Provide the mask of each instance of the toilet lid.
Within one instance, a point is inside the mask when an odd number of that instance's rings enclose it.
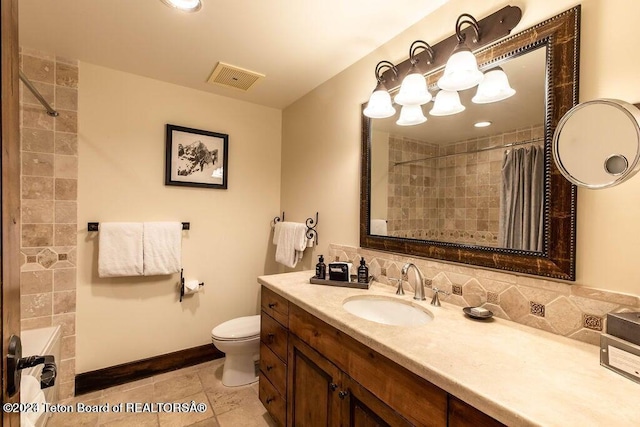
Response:
[[[225,322],[213,328],[211,334],[213,338],[220,340],[234,340],[250,338],[259,336],[260,332],[260,315],[255,315],[253,316],[248,316],[236,318]]]

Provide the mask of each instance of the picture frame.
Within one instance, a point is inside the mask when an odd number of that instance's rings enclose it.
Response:
[[[228,135],[219,133],[169,124],[166,125],[165,185],[223,189],[228,189]]]

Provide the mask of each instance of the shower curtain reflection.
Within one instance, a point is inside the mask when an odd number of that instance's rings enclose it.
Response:
[[[543,250],[544,160],[544,149],[538,145],[525,148],[521,148],[505,151],[502,167],[502,185],[500,197],[499,236],[500,247],[540,252]]]

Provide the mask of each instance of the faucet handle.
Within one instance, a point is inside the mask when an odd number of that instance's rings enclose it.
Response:
[[[404,295],[403,283],[403,279],[389,278],[390,281],[397,281],[397,286],[396,295]]]
[[[430,304],[437,307],[441,306],[441,304],[439,298],[439,294],[443,294],[447,296],[451,294],[445,291],[441,290],[440,291],[437,287],[433,287],[432,290],[434,294]]]

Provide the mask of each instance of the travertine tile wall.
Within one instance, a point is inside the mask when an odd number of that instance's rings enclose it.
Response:
[[[502,178],[501,171],[505,149],[500,149],[474,152],[488,147],[501,146],[509,143],[536,140],[544,138],[544,125],[538,125],[492,136],[456,142],[439,147],[439,155],[449,156],[438,160],[438,226],[436,239],[451,242],[493,246],[498,246],[499,226],[500,195]]]
[[[427,231],[437,229],[437,178],[436,161],[427,161],[395,166],[396,162],[415,160],[435,156],[438,149],[438,145],[404,137],[390,135],[389,140],[388,211],[387,223],[388,235],[396,237],[427,238]]]
[[[436,287],[450,293],[441,300],[460,306],[482,306],[492,311],[495,316],[599,346],[600,335],[606,328],[606,312],[640,311],[640,297],[623,294],[556,281],[456,264],[452,264],[425,259],[341,245],[330,244],[328,260],[333,261],[350,261],[357,266],[361,257],[365,259],[371,275],[379,282],[391,285],[389,278],[401,278],[400,272],[405,262],[413,262],[424,274],[428,288]],[[432,296],[432,291],[427,291],[428,298]]]
[[[544,126],[538,125],[484,138],[477,138],[441,145],[391,135],[389,141],[388,234],[395,237],[404,237],[491,246],[498,245],[501,172],[504,150],[490,150],[473,153],[478,149],[544,138]],[[396,162],[419,159],[438,155],[437,159],[395,166]]]
[[[21,154],[22,158],[21,187],[22,210],[21,327],[25,330],[55,325],[62,326],[61,359],[58,363],[59,398],[63,399],[74,396],[76,308],[77,187],[78,177],[77,124],[78,104],[78,63],[74,61],[23,48],[20,55],[21,67],[25,74],[42,95],[60,114],[55,118],[48,116],[44,108],[25,86],[21,83]]]

